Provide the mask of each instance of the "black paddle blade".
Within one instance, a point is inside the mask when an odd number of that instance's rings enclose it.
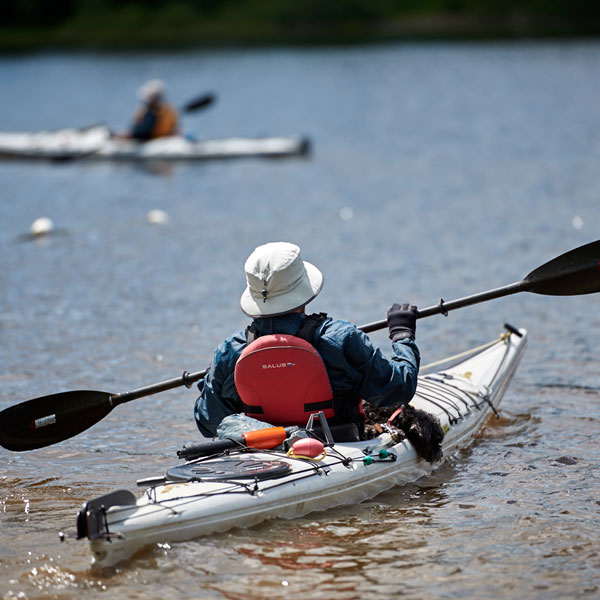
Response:
[[[48,446],[72,437],[87,429],[102,419],[112,410],[111,395],[104,392],[83,390],[60,393],[33,399],[5,409],[0,414],[0,445],[11,451],[25,451]]]
[[[533,271],[523,280],[523,290],[539,294],[564,296],[588,294],[600,292],[600,240],[598,240],[567,252],[544,264]]]
[[[207,107],[212,104],[215,100],[214,94],[209,93],[190,101],[183,106],[183,112],[192,112],[201,108]]]

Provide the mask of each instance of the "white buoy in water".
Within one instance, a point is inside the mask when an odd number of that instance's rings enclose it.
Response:
[[[350,207],[342,207],[344,208],[340,209],[339,214],[340,218],[345,221],[348,221],[352,219],[354,215],[354,210]]]
[[[155,209],[148,212],[147,217],[147,221],[151,224],[155,224],[162,225],[167,223],[169,219],[168,214],[160,209]]]
[[[35,236],[39,236],[46,235],[52,232],[54,228],[54,223],[50,218],[46,217],[40,217],[33,222],[30,227],[30,231],[31,235]]]

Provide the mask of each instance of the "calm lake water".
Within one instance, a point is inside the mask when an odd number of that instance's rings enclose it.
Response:
[[[325,289],[311,307],[360,324],[382,319],[391,302],[409,300],[423,307],[512,283],[560,253],[600,238],[600,43],[560,43],[395,45],[317,49],[230,50],[178,54],[70,55],[44,54],[0,59],[0,130],[39,130],[104,122],[119,130],[128,125],[138,85],[151,76],[167,79],[170,99],[180,104],[208,90],[218,94],[216,106],[184,118],[184,127],[200,137],[309,135],[315,148],[309,159],[255,160],[166,165],[0,161],[0,410],[27,399],[66,390],[87,389],[122,392],[207,367],[215,344],[246,322],[239,308],[245,258],[256,245],[273,240],[294,240],[325,275]],[[553,297],[520,294],[418,322],[417,337],[425,364],[497,337],[505,321],[530,330],[530,345],[504,400],[501,420],[491,422],[473,446],[425,478],[356,506],[149,550],[116,570],[91,570],[87,542],[59,542],[58,531],[74,532],[76,512],[84,501],[119,487],[135,490],[135,479],[159,474],[177,462],[176,449],[199,437],[191,414],[197,391],[182,388],[123,405],[87,432],[55,446],[22,454],[0,449],[0,592],[2,598],[191,598],[259,599],[283,596],[344,600],[368,598],[596,598],[600,596],[600,468],[599,296]],[[31,223],[43,215],[55,221],[56,234],[32,241],[26,237]],[[166,225],[149,225],[146,215],[156,208],[170,216]],[[370,337],[389,351],[385,331]]]

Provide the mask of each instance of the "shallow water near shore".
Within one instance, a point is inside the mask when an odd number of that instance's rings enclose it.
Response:
[[[391,302],[409,300],[424,307],[512,283],[560,253],[600,238],[600,112],[600,42],[554,43],[410,44],[318,49],[229,50],[194,53],[72,56],[56,54],[1,58],[0,130],[38,130],[105,122],[118,129],[127,125],[137,85],[153,75],[168,79],[170,97],[180,104],[210,88],[219,94],[215,107],[184,119],[184,127],[200,137],[308,135],[314,152],[307,158],[153,165],[0,161],[0,409],[42,395],[80,388],[122,392],[205,368],[218,341],[247,323],[239,308],[245,258],[257,244],[280,239],[296,242],[325,275],[325,288],[310,308],[361,324],[381,320]],[[0,598],[139,597],[257,599],[291,595],[314,599],[405,598],[596,598],[600,593],[600,466],[599,296],[553,297],[519,294],[418,322],[417,338],[425,364],[496,338],[506,322],[529,330],[529,346],[502,403],[501,419],[492,419],[472,446],[449,459],[430,476],[357,505],[145,550],[115,569],[91,569],[88,543],[70,538],[60,544],[58,533],[74,534],[76,512],[86,500],[121,487],[136,492],[135,480],[164,473],[184,443],[200,439],[191,416],[197,389],[179,388],[118,407],[88,432],[51,447],[21,454],[0,449]],[[47,237],[28,237],[30,224],[42,215],[51,218],[57,229]],[[163,224],[149,223],[148,212],[158,209],[169,215]],[[386,351],[390,350],[385,331],[370,335]]]

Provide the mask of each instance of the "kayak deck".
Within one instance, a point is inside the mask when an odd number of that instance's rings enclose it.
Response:
[[[144,546],[161,542],[183,541],[236,527],[247,527],[271,518],[292,518],[341,505],[354,504],[370,498],[396,485],[416,480],[436,467],[419,457],[408,439],[396,444],[389,432],[374,439],[359,442],[337,443],[325,449],[324,456],[315,459],[295,458],[280,450],[234,450],[185,463],[189,470],[198,474],[190,482],[162,478],[151,484],[139,499],[124,489],[87,503],[78,516],[78,537],[89,537],[94,562],[97,566],[109,566],[127,558]],[[437,416],[446,433],[442,446],[445,458],[469,443],[491,414],[495,413],[518,364],[526,344],[527,332],[513,330],[474,355],[449,368],[419,377],[417,392],[410,404]]]

